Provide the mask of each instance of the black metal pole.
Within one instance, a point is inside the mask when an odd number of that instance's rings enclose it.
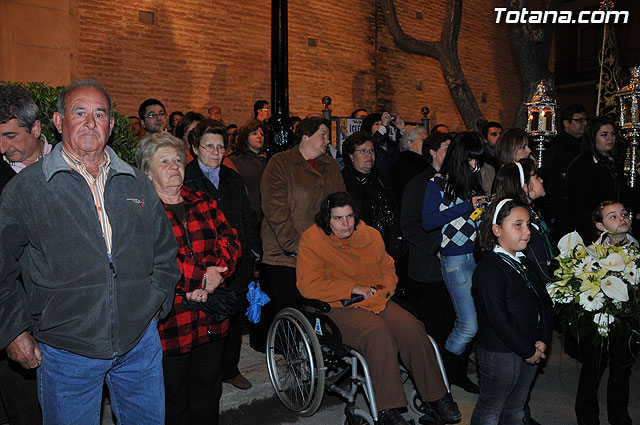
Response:
[[[271,94],[272,116],[269,121],[270,147],[268,151],[269,156],[288,149],[292,145],[291,124],[289,116],[288,67],[288,15],[287,0],[272,0],[271,50]]]

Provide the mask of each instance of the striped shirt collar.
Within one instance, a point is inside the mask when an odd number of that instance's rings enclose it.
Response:
[[[90,177],[93,178],[87,171],[85,164],[79,160],[76,156],[68,152],[62,146],[61,153],[66,162],[73,168],[78,171],[82,170],[83,177],[85,173]],[[99,172],[108,175],[109,170],[111,162],[109,153],[105,149],[104,154],[104,161],[100,164],[99,168]]]

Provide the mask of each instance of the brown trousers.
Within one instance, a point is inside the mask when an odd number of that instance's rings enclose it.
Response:
[[[447,391],[435,356],[435,352],[422,323],[409,313],[390,300],[385,310],[378,315],[364,309],[334,307],[327,315],[334,321],[341,331],[344,343],[358,350],[366,359],[370,372],[378,410],[406,407],[407,402],[401,379],[401,375],[398,363],[398,352],[405,367],[411,372],[418,391],[423,401],[428,402],[438,400],[445,396]]]

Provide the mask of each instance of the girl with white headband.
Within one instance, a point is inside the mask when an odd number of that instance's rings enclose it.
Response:
[[[523,423],[525,402],[539,362],[546,357],[545,353],[552,336],[552,303],[534,264],[524,256],[523,252],[526,248],[531,234],[529,227],[529,209],[527,204],[513,199],[505,198],[493,202],[486,212],[475,246],[484,254],[478,264],[473,277],[473,293],[476,304],[478,319],[478,330],[476,343],[480,380],[480,394],[471,419],[470,425],[493,425],[497,424],[512,425]]]
[[[537,173],[534,160],[525,157],[517,162],[505,165],[501,168],[496,178],[495,188],[496,198],[513,198],[527,205],[529,210],[531,225],[531,239],[524,253],[529,259],[535,262],[546,283],[554,279],[548,268],[550,261],[558,255],[558,250],[551,238],[549,228],[534,207],[534,201],[546,195],[542,180]]]

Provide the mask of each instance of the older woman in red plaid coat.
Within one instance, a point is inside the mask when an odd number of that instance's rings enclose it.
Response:
[[[183,276],[178,285],[172,312],[158,327],[163,349],[163,360],[166,403],[166,424],[218,424],[219,399],[222,392],[220,368],[226,334],[229,326],[229,318],[217,323],[201,311],[186,310],[181,304],[185,296],[189,301],[204,302],[234,271],[241,249],[236,230],[231,227],[222,213],[216,206],[216,201],[206,195],[183,186],[186,154],[182,142],[167,133],[158,133],[143,138],[137,147],[136,160],[139,167],[148,175],[165,207],[179,245],[178,260]]]

